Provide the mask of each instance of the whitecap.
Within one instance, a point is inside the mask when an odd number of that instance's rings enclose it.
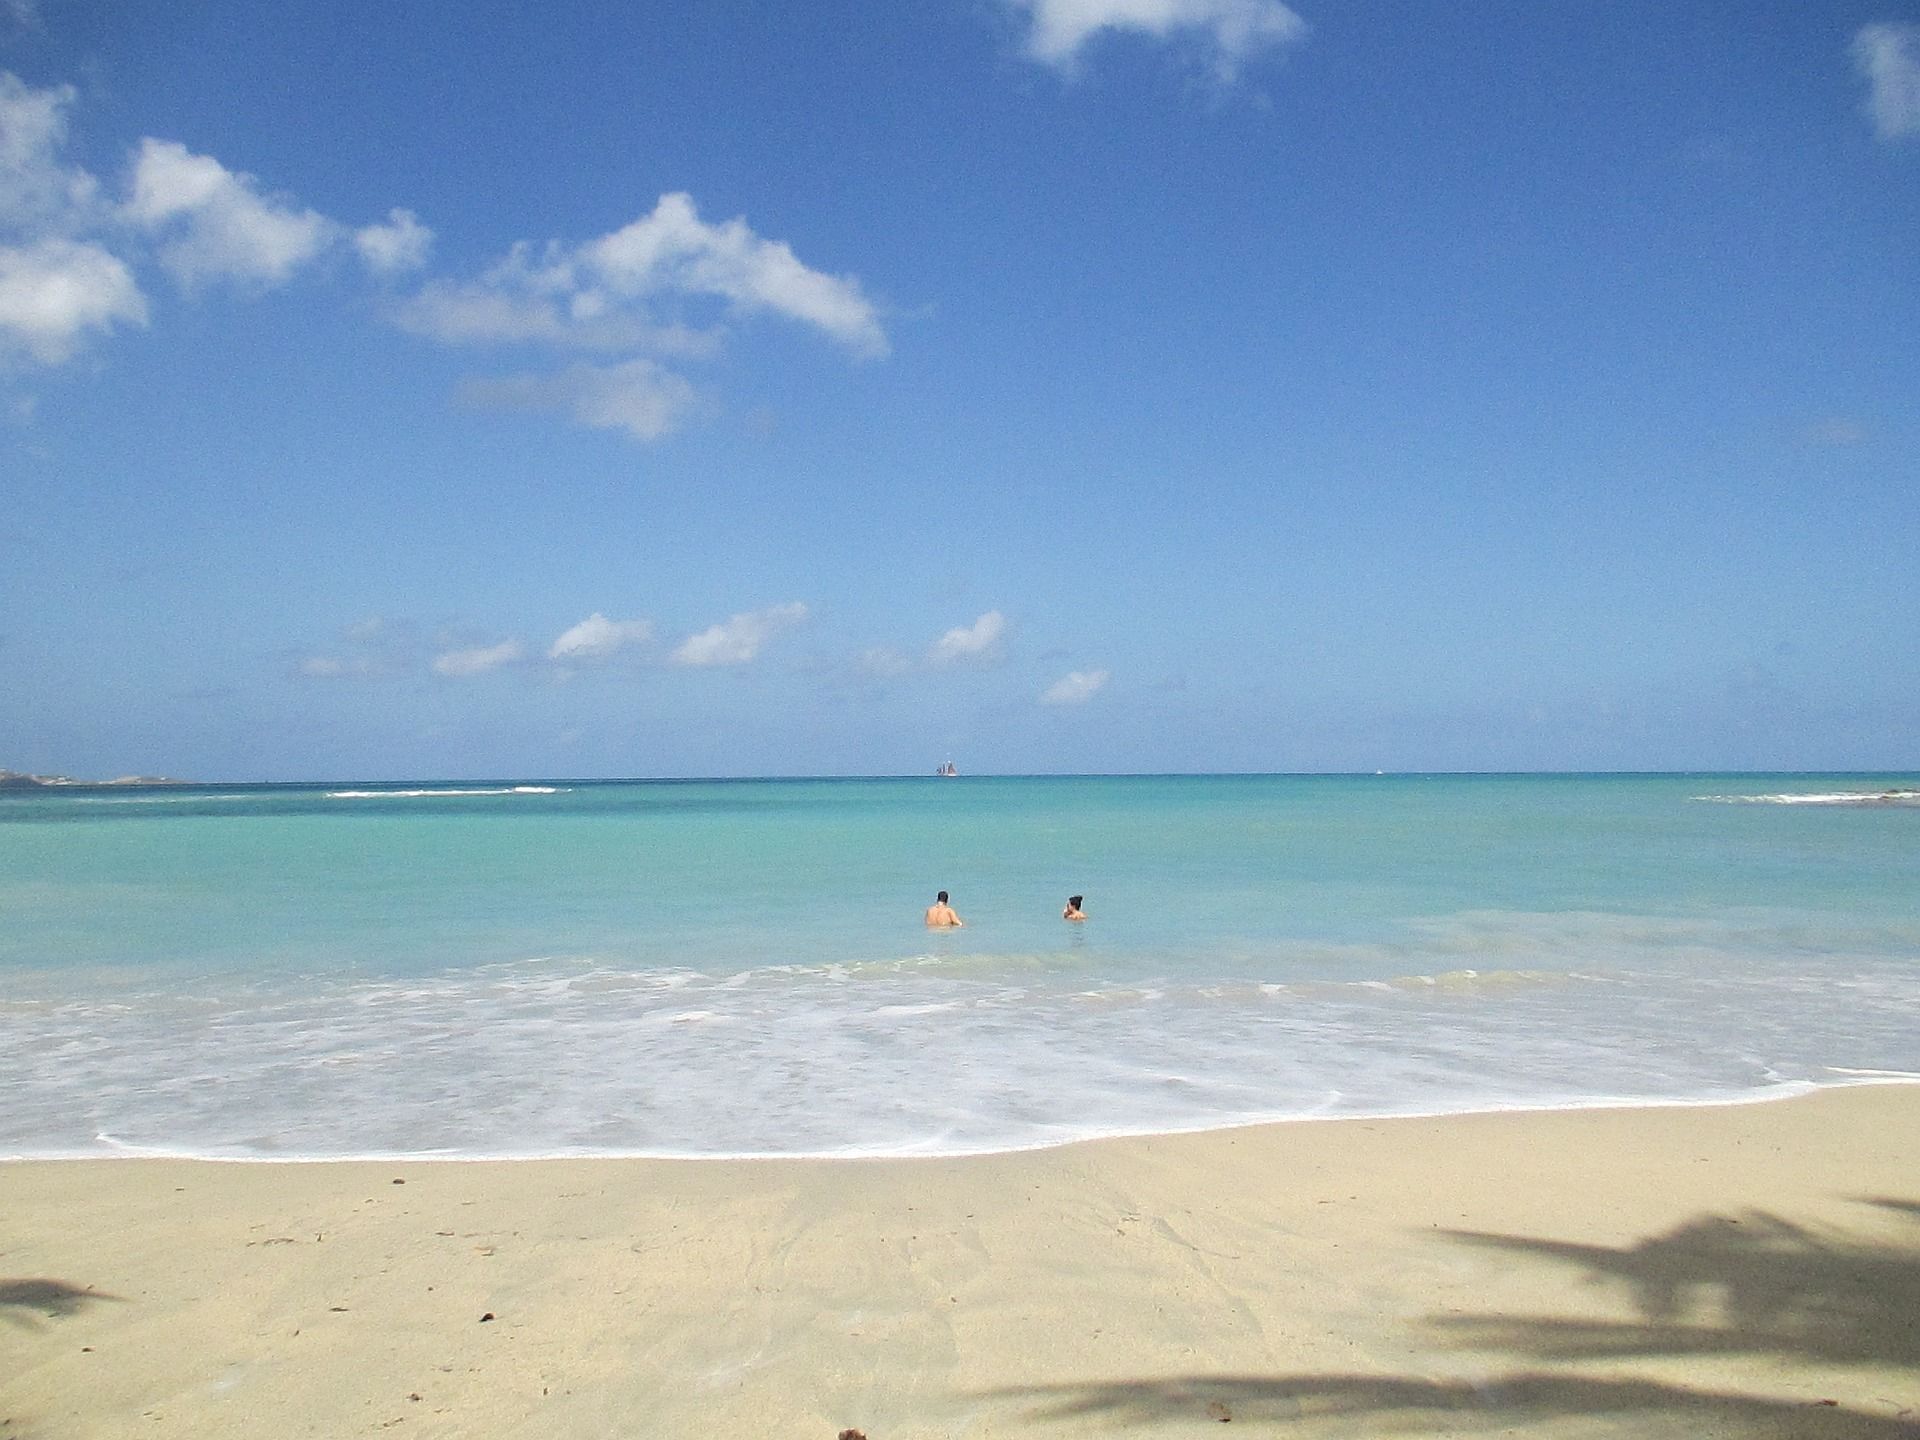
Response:
[[[325,799],[386,799],[463,797],[517,795],[549,795],[563,792],[560,787],[520,785],[511,787],[348,790],[325,792]]]
[[[1744,804],[1851,806],[1920,805],[1920,790],[1900,789],[1873,791],[1793,792],[1755,795],[1719,794],[1691,796],[1694,801],[1715,803]]]

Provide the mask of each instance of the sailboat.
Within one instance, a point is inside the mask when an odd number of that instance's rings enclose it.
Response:
[[[936,775],[947,778],[957,777],[958,771],[953,761],[949,760],[936,769]]]

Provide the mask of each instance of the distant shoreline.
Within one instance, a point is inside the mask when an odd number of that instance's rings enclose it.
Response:
[[[127,776],[104,780],[78,779],[62,775],[40,775],[0,770],[0,789],[105,788],[148,786],[181,786],[193,783],[164,777],[142,776]]]

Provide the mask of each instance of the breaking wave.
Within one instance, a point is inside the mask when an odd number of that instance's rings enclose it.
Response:
[[[427,798],[518,795],[549,795],[563,792],[563,787],[528,785],[517,785],[508,787],[468,788],[375,789],[331,791],[325,793],[327,799],[382,799]]]
[[[1703,802],[1741,804],[1849,806],[1920,806],[1920,790],[1904,789],[1887,789],[1875,791],[1851,791],[1746,795],[1698,795],[1690,798]]]

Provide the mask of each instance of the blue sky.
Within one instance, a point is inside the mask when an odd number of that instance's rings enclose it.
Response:
[[[931,0],[927,3],[403,4],[122,6],[87,0],[0,1],[0,768],[221,779],[858,773],[1196,770],[1916,768],[1920,753],[1920,7],[1895,3],[1327,5],[1256,0]]]

